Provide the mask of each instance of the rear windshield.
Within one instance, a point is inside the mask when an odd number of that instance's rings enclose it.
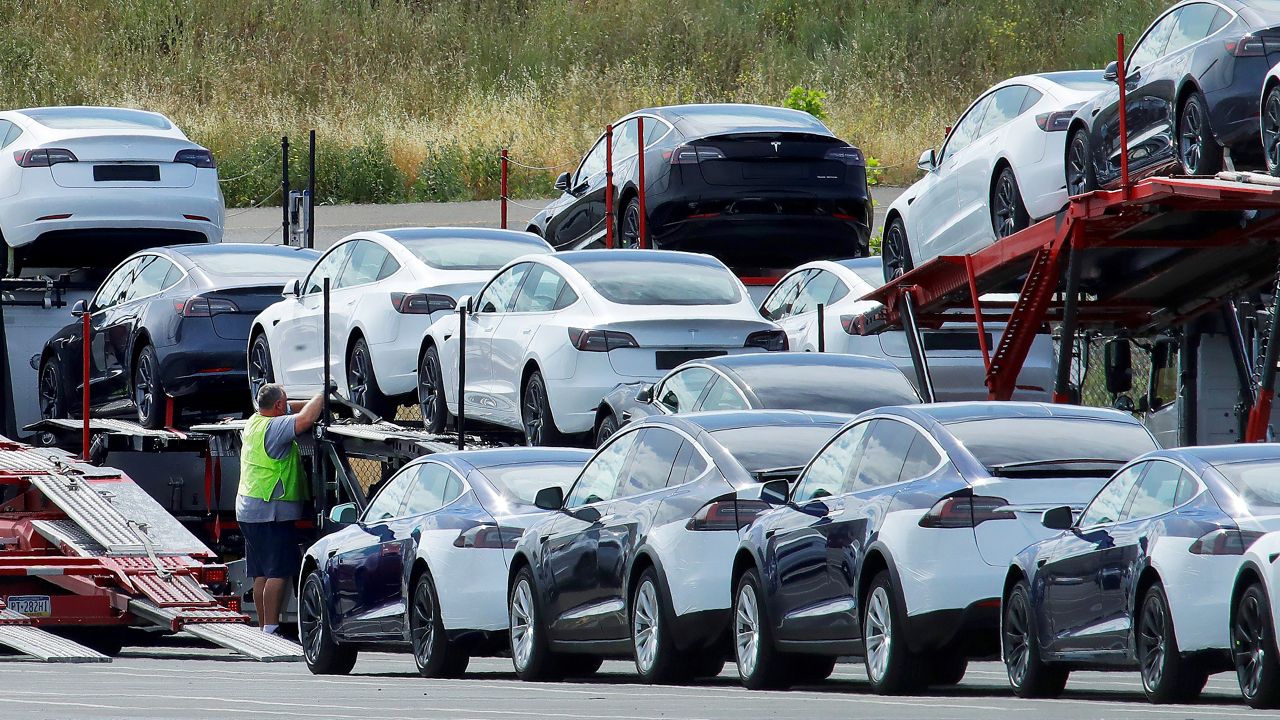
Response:
[[[898,370],[883,370],[872,368],[851,368],[808,365],[795,367],[766,366],[734,369],[760,400],[765,409],[788,409],[856,414],[870,409],[893,405],[916,404],[920,399],[910,382]]]
[[[1049,73],[1046,77],[1055,83],[1072,90],[1097,92],[1114,87],[1114,83],[1103,79],[1101,71],[1082,71],[1076,72]]]
[[[260,251],[228,252],[192,253],[187,255],[192,263],[210,275],[221,276],[240,276],[293,278],[305,275],[315,262],[317,256],[313,253],[293,252],[264,252]]]
[[[962,443],[973,456],[989,470],[1013,469],[1040,470],[1079,470],[1086,473],[1095,468],[1104,473],[1158,447],[1150,435],[1141,425],[1079,418],[1005,417],[946,424],[946,429]]]
[[[529,254],[538,254],[552,252],[544,246],[536,243],[496,238],[437,238],[404,239],[401,244],[430,267],[446,270],[495,270],[518,257]]]
[[[741,301],[739,282],[726,268],[705,264],[660,260],[636,260],[618,261],[602,260],[576,261],[572,264],[602,296],[611,302],[630,305],[726,305]]]
[[[790,426],[752,427],[719,430],[709,433],[749,472],[754,473],[766,470],[803,467],[814,455],[839,429],[839,425],[792,425]]]
[[[584,463],[548,463],[547,462],[496,466],[481,469],[481,473],[494,485],[496,489],[510,500],[526,504],[533,504],[537,492],[544,488],[557,486],[566,492],[583,468]]]
[[[168,130],[173,126],[164,116],[134,110],[115,108],[65,108],[46,108],[22,111],[24,115],[47,127],[57,129],[149,129]]]
[[[1271,459],[1257,461],[1221,464],[1214,466],[1240,494],[1250,509],[1265,508],[1271,509],[1280,508],[1280,460]]]

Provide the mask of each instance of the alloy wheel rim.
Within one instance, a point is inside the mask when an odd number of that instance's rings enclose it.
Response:
[[[1020,596],[1011,605],[1007,615],[1004,633],[1004,643],[1005,663],[1010,681],[1016,687],[1021,687],[1025,679],[1030,660],[1029,633],[1025,601]]]
[[[623,247],[629,249],[634,249],[639,247],[639,215],[638,206],[630,204],[624,213],[623,224]]]
[[[367,356],[362,347],[358,346],[353,350],[348,367],[348,386],[352,402],[362,406],[366,406],[370,373],[367,367]]]
[[[534,613],[530,587],[526,580],[521,580],[517,585],[512,597],[510,615],[510,634],[513,659],[517,668],[522,670],[527,666],[532,654],[535,638]]]
[[[524,404],[525,416],[524,422],[527,441],[532,446],[540,445],[543,438],[543,428],[544,422],[542,406],[542,386],[538,383],[530,383],[526,392],[526,399]]]
[[[1235,664],[1239,683],[1242,693],[1247,698],[1254,698],[1262,688],[1262,675],[1266,659],[1265,626],[1262,621],[1262,612],[1256,596],[1251,594],[1245,596],[1237,612],[1233,632]]]
[[[1195,174],[1200,167],[1201,153],[1201,147],[1203,140],[1201,111],[1198,104],[1192,103],[1186,107],[1183,122],[1184,126],[1180,137],[1183,167],[1190,174]]]
[[[316,662],[319,654],[324,629],[322,603],[319,590],[314,582],[308,584],[303,600],[303,605],[299,625],[300,632],[306,657],[312,663]]]
[[[1268,95],[1265,111],[1263,115],[1262,132],[1266,154],[1271,169],[1280,168],[1280,92],[1274,91]]]
[[[249,370],[251,388],[255,399],[262,386],[268,382],[268,376],[269,360],[264,342],[259,341],[254,344]]]
[[[1014,229],[1014,216],[1013,185],[1011,177],[1007,173],[1001,176],[997,186],[994,213],[997,219],[996,228],[996,234],[998,238],[1003,238],[1013,233]]]
[[[899,225],[895,224],[890,227],[882,251],[885,253],[892,277],[902,276],[906,272],[904,257],[905,237]]]
[[[888,668],[889,658],[892,648],[892,627],[887,592],[883,586],[878,586],[871,595],[866,614],[865,646],[869,675],[873,681],[878,682],[884,678]]]
[[[653,667],[657,659],[659,639],[659,619],[657,595],[656,590],[652,582],[645,580],[637,591],[635,607],[633,614],[633,639],[637,664],[642,672],[648,673]]]
[[[411,637],[415,659],[419,667],[425,667],[430,663],[434,638],[434,605],[429,591],[424,582],[420,583],[414,597],[411,625]]]
[[[1167,646],[1165,635],[1166,617],[1163,605],[1157,601],[1148,601],[1144,606],[1138,640],[1138,648],[1143,684],[1149,692],[1159,686],[1163,678],[1164,663]]]
[[[759,647],[759,630],[758,611],[754,592],[745,584],[739,592],[738,603],[734,616],[734,622],[736,659],[739,671],[744,678],[753,674],[758,663]]]
[[[1068,166],[1069,175],[1068,180],[1070,195],[1076,195],[1085,191],[1087,182],[1086,165],[1087,160],[1084,145],[1083,134],[1077,134],[1073,139],[1069,155]]]
[[[41,372],[39,389],[41,414],[43,418],[53,418],[60,414],[58,405],[60,400],[57,385],[56,372],[51,364],[46,364]]]
[[[419,403],[424,424],[429,426],[437,419],[439,386],[437,382],[437,375],[438,369],[435,358],[428,354],[424,356],[422,371],[418,389]]]
[[[152,390],[152,382],[153,370],[147,355],[143,354],[139,356],[134,385],[134,398],[140,417],[145,418],[149,416],[152,410],[155,400]]]

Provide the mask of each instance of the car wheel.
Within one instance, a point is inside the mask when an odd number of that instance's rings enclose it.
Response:
[[[440,616],[438,599],[429,573],[423,571],[415,582],[409,614],[409,626],[412,651],[419,674],[429,678],[457,678],[464,674],[470,658],[450,643]]]
[[[1001,650],[1011,688],[1017,696],[1024,698],[1050,698],[1059,696],[1065,688],[1069,673],[1066,669],[1043,662],[1040,653],[1038,637],[1034,627],[1029,585],[1024,581],[1019,581],[1005,600],[1001,620]]]
[[[523,391],[522,416],[527,446],[563,446],[563,437],[556,428],[545,383],[539,371],[534,371],[527,380]]]
[[[318,675],[344,675],[350,672],[357,659],[357,650],[353,647],[340,644],[334,639],[328,618],[322,580],[319,569],[309,574],[303,585],[299,607],[299,637],[303,650],[304,659],[310,671]]]
[[[366,340],[361,336],[352,346],[347,358],[346,369],[348,393],[351,401],[380,416],[388,416],[394,409],[388,399],[379,389],[374,371],[371,355]]]
[[[40,364],[38,392],[41,417],[45,419],[64,418],[68,416],[68,400],[66,394],[62,363],[54,356],[50,356]]]
[[[1066,185],[1069,196],[1081,195],[1098,189],[1095,167],[1092,160],[1090,140],[1086,128],[1077,128],[1070,137],[1065,165]]]
[[[885,228],[881,246],[882,262],[885,281],[888,282],[910,271],[913,267],[913,262],[904,224],[900,217],[895,217]]]
[[[1215,175],[1222,167],[1222,150],[1213,136],[1209,121],[1206,101],[1199,92],[1195,92],[1186,101],[1179,115],[1177,145],[1179,162],[1184,173],[1190,175]]]
[[[1262,585],[1254,583],[1243,593],[1232,614],[1232,649],[1236,672],[1241,692],[1247,704],[1254,709],[1269,709],[1280,707],[1280,658],[1278,654],[1273,621],[1267,597]]]
[[[749,569],[738,582],[732,610],[733,638],[736,664],[742,685],[753,690],[771,689],[786,687],[789,679],[786,668],[786,659],[774,646],[771,621],[768,617],[758,572],[754,569]]]
[[[1280,83],[1269,91],[1264,101],[1260,124],[1267,169],[1273,175],[1280,175]]]
[[[541,621],[541,611],[537,600],[532,570],[526,565],[517,574],[509,596],[509,628],[510,650],[516,675],[523,681],[539,681],[555,679],[560,676],[561,669],[553,667],[557,658],[551,651],[546,636],[545,626]]]
[[[559,662],[562,676],[573,678],[586,678],[595,675],[603,664],[604,657],[594,655],[574,654],[560,657]]]
[[[596,444],[597,448],[601,447],[610,437],[618,431],[619,427],[619,421],[611,410],[602,418],[597,428],[595,436]]]
[[[689,675],[694,678],[717,678],[723,671],[726,663],[726,659],[721,652],[717,651],[712,653],[703,653],[689,660]]]
[[[251,395],[250,406],[256,410],[258,393],[264,385],[275,382],[269,345],[265,333],[259,333],[254,338],[250,347],[247,371]]]
[[[138,416],[138,422],[147,428],[155,429],[164,426],[166,397],[159,378],[159,366],[153,346],[147,344],[137,356],[133,372],[132,393]]]
[[[836,656],[806,655],[791,656],[788,661],[791,684],[798,685],[809,685],[821,683],[830,677],[834,670],[837,660]]]
[[[628,202],[624,209],[620,223],[618,247],[626,249],[640,249],[640,211],[638,198],[633,197]]]
[[[1016,178],[1011,167],[1005,166],[995,180],[990,200],[990,208],[992,227],[997,239],[1005,238],[1027,227],[1030,223],[1030,217],[1024,205]]]
[[[1177,644],[1173,620],[1162,584],[1156,583],[1147,590],[1141,602],[1136,631],[1136,652],[1144,691],[1149,701],[1156,704],[1187,702],[1193,701],[1201,692],[1207,680],[1207,675],[1181,656]]]
[[[865,647],[864,660],[868,677],[873,690],[878,694],[887,695],[903,694],[915,690],[919,686],[923,668],[915,654],[908,648],[904,632],[904,619],[898,612],[889,572],[885,570],[880,572],[873,580],[864,607],[862,630]]]
[[[417,375],[417,394],[424,427],[431,433],[440,433],[444,431],[449,420],[440,359],[437,350],[433,344],[423,353]]]
[[[641,575],[631,598],[630,614],[635,665],[641,680],[647,683],[676,683],[687,679],[686,659],[677,648],[674,641],[674,624],[663,603],[656,570],[650,566]]]

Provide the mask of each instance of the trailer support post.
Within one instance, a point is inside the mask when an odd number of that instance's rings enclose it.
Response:
[[[315,203],[316,171],[316,133],[313,128],[309,133],[309,165],[308,176],[307,209],[306,248],[314,249],[315,243],[314,231],[315,227],[314,213]]]
[[[903,311],[902,316],[903,321],[920,391],[924,401],[928,403],[935,402],[936,398],[926,357],[915,309],[915,304],[911,287],[903,287],[901,291],[900,299]]]
[[[986,338],[985,323],[980,303],[980,296],[977,288],[975,271],[973,265],[973,260],[971,255],[966,254],[964,257],[967,280],[973,307],[978,336],[978,340],[984,363],[984,373],[985,383],[990,389],[990,371],[991,367],[990,352]]]
[[[82,373],[83,377],[82,400],[82,416],[83,420],[82,433],[82,451],[81,458],[87,462],[89,460],[91,439],[90,435],[91,407],[90,383],[91,377],[91,315],[87,308],[81,315],[83,333],[82,350]]]
[[[605,178],[606,182],[605,197],[605,220],[606,226],[605,247],[611,250],[614,246],[614,192],[612,159],[613,127],[610,123],[605,129]]]
[[[284,135],[281,139],[282,167],[281,203],[282,211],[282,244],[290,244],[290,218],[289,197],[290,189],[289,166],[289,145],[288,136]]]
[[[1265,351],[1261,366],[1258,371],[1258,387],[1254,404],[1250,414],[1246,430],[1245,442],[1261,442],[1265,440],[1267,427],[1269,423],[1275,388],[1276,368],[1280,353],[1280,279],[1278,279],[1273,291],[1271,306],[1268,311],[1268,321]]]
[[[330,394],[332,390],[331,355],[331,338],[330,334],[331,328],[330,305],[330,278],[324,277],[323,284],[322,334],[323,360],[323,379],[322,420],[327,425],[332,421],[330,401]]]
[[[817,351],[821,353],[826,351],[825,344],[825,303],[817,303]]]
[[[646,197],[645,147],[643,121],[643,117],[637,117],[638,178],[638,231],[637,244],[639,248],[643,249],[647,248]]]
[[[1117,78],[1119,97],[1118,113],[1121,175],[1121,183],[1123,191],[1127,197],[1131,188],[1129,170],[1127,128],[1127,83],[1125,61],[1125,35],[1121,32],[1117,37]]]
[[[507,219],[508,211],[508,176],[509,170],[508,149],[504,148],[500,152],[500,229],[507,229],[508,223]]]
[[[459,342],[458,363],[458,389],[457,402],[458,406],[457,419],[457,444],[458,450],[465,450],[465,413],[466,353],[467,349],[466,326],[469,310],[470,300],[465,304],[458,307],[459,322],[458,338]]]
[[[1063,321],[1061,326],[1055,382],[1052,395],[1052,403],[1067,404],[1074,402],[1069,392],[1071,363],[1078,323],[1079,289],[1081,270],[1080,254],[1069,238],[1064,250],[1068,255],[1066,286],[1063,298]]]

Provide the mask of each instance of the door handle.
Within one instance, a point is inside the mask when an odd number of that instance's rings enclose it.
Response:
[[[777,530],[775,529],[770,529],[765,531],[764,536],[766,540],[771,539],[776,534]]]
[[[531,334],[532,330],[533,329],[529,328],[522,331],[522,335],[527,335]]]

